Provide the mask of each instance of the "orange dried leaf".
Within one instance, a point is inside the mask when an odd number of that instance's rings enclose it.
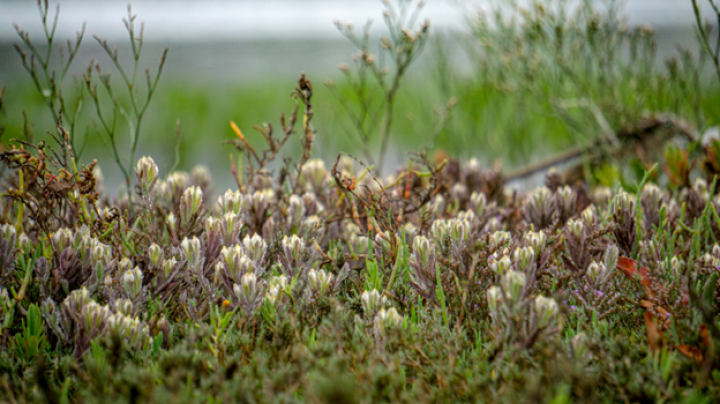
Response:
[[[246,140],[240,129],[238,127],[234,122],[235,121],[230,121],[230,125],[233,130],[237,136],[239,138],[244,141],[246,141]]]
[[[653,353],[658,352],[661,347],[662,335],[655,320],[653,315],[648,310],[644,314],[648,343]]]
[[[670,327],[670,315],[668,311],[661,307],[653,305],[653,303],[647,300],[641,300],[640,305],[652,314],[653,309],[661,316],[662,324],[662,330],[666,329]]]
[[[616,265],[618,269],[630,279],[635,279],[636,276],[640,276],[641,283],[645,288],[647,295],[653,296],[651,288],[651,279],[650,271],[646,267],[642,266],[638,269],[637,261],[629,258],[623,257],[619,257]]]
[[[712,338],[710,336],[709,330],[708,330],[706,325],[704,324],[700,324],[700,335],[703,345],[708,348],[712,348],[713,346]]]
[[[704,358],[703,352],[699,349],[695,347],[692,347],[688,345],[677,345],[676,350],[686,357],[697,362],[702,362]]]

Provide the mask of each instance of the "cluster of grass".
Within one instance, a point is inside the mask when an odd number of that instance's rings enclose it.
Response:
[[[651,31],[626,29],[612,9],[598,14],[589,2],[568,17],[563,8],[548,8],[538,3],[512,17],[497,13],[493,29],[474,19],[478,76],[461,77],[438,61],[439,102],[434,114],[401,124],[405,106],[418,105],[406,72],[428,40],[428,24],[417,24],[413,1],[389,2],[385,20],[389,33],[374,55],[369,31],[337,24],[359,51],[351,66],[341,67],[346,85],[314,86],[303,73],[276,125],[260,125],[254,140],[232,121],[230,173],[237,189],[214,195],[211,172],[203,166],[179,172],[174,157],[161,168],[151,157],[133,158],[152,130],[150,101],[162,68],[148,73],[147,87],[138,86],[137,65],[126,65],[98,38],[123,80],[117,87],[97,64],[67,93],[54,78],[41,85],[49,68],[22,31],[28,71],[44,93],[42,101],[52,111],[55,130],[44,140],[25,132],[1,151],[3,196],[0,222],[0,400],[10,402],[476,402],[714,402],[720,400],[720,196],[720,140],[703,143],[696,134],[709,124],[712,98],[702,80],[702,61],[719,59],[708,44],[708,29],[698,30],[707,51],[695,57],[686,51],[663,67],[656,64]],[[575,155],[586,155],[585,163],[566,172],[548,171],[544,185],[528,192],[507,188],[507,174],[474,158],[467,161],[428,151],[414,153],[387,176],[380,170],[395,132],[409,125],[433,144],[454,132],[493,144],[474,131],[494,125],[516,129],[504,134],[515,149],[579,145]],[[316,145],[328,142],[319,116],[342,112],[353,152],[331,160],[313,159]],[[90,162],[78,131],[88,107],[94,114],[94,127],[112,157]],[[174,96],[166,105],[187,103],[228,125],[206,98]],[[109,194],[99,165],[123,171],[125,186]],[[130,13],[126,22],[137,61],[143,48]],[[479,108],[473,113],[459,109],[464,103]],[[322,93],[336,101],[322,105]],[[198,134],[192,142],[209,142]]]

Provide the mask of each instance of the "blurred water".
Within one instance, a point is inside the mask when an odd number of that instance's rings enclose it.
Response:
[[[215,0],[200,1],[179,0],[136,0],[131,3],[139,21],[145,22],[146,57],[161,53],[163,47],[170,45],[167,76],[205,80],[241,81],[251,76],[294,76],[301,70],[323,75],[335,72],[339,61],[347,61],[355,48],[337,32],[334,21],[352,22],[358,27],[374,17],[374,29],[382,30],[382,3],[378,0]],[[73,67],[80,71],[93,58],[102,60],[106,57],[91,35],[96,35],[124,48],[129,41],[121,19],[127,15],[127,0],[62,0],[57,32],[58,43],[75,37],[75,33],[87,22],[85,41]],[[661,55],[671,52],[675,42],[689,44],[693,42],[693,15],[690,0],[627,0],[624,9],[631,24],[648,24],[658,29]],[[40,44],[43,33],[35,0],[0,0],[0,83],[23,71],[19,59],[11,44],[18,40],[13,24],[18,25]],[[486,9],[504,0],[429,0],[419,18],[429,18],[436,33],[466,30],[463,20],[473,9]]]
[[[333,21],[338,20],[359,25],[371,18],[379,20],[384,7],[379,0],[215,0],[200,1],[179,0],[134,0],[132,9],[146,25],[148,38],[155,41],[192,42],[209,42],[221,40],[243,41],[332,38],[338,36]],[[57,31],[61,37],[72,38],[84,21],[88,22],[88,32],[110,39],[124,38],[126,33],[119,19],[127,15],[127,0],[63,0],[61,4],[61,20]],[[625,10],[632,24],[650,24],[654,26],[674,26],[692,24],[693,18],[691,0],[628,0],[625,4]],[[34,35],[41,34],[36,4],[31,0],[3,0],[0,4],[0,43],[15,39],[15,31],[11,24],[16,23]],[[479,7],[486,8],[502,2],[497,0],[429,0],[423,12],[423,16],[431,19],[434,26],[441,28],[462,29],[462,17],[468,10]],[[375,21],[378,27],[383,21]]]

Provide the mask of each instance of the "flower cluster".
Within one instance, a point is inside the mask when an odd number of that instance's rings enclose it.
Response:
[[[352,331],[373,339],[381,353],[409,343],[432,324],[476,333],[501,351],[534,350],[561,342],[564,324],[592,321],[646,321],[657,326],[657,342],[668,338],[674,315],[676,323],[692,318],[691,285],[707,287],[705,308],[718,304],[713,282],[720,266],[720,247],[705,248],[696,236],[720,238],[720,230],[709,215],[720,209],[720,202],[698,183],[674,195],[647,184],[635,196],[622,192],[610,198],[573,186],[544,186],[526,193],[504,189],[495,170],[483,172],[475,160],[463,167],[456,161],[438,168],[427,162],[423,176],[402,169],[388,178],[346,178],[356,170],[345,158],[330,169],[318,161],[308,161],[299,171],[297,183],[280,183],[266,172],[255,172],[241,190],[229,190],[212,200],[209,173],[202,169],[161,176],[150,157],[139,160],[136,171],[143,208],[132,211],[127,196],[96,198],[97,221],[72,223],[72,211],[47,231],[28,219],[0,226],[0,266],[3,286],[0,290],[0,320],[5,331],[18,321],[18,290],[37,302],[46,325],[62,348],[70,348],[78,359],[86,355],[95,339],[118,335],[139,356],[152,347],[173,345],[173,337],[208,324],[213,335],[204,343],[218,359],[223,356],[224,332],[238,332],[286,339],[295,326],[320,327],[325,316],[347,314],[356,322]],[[587,363],[590,335],[577,334],[566,344],[580,363]],[[677,336],[688,335],[689,324],[676,326]],[[664,229],[658,239],[650,229]],[[708,207],[691,209],[691,201]],[[29,267],[35,276],[23,277]]]

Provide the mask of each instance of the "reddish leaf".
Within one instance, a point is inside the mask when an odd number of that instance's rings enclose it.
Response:
[[[652,315],[653,308],[661,317],[662,323],[662,329],[664,330],[670,327],[670,316],[669,312],[660,306],[653,305],[650,301],[646,300],[641,300],[640,305],[646,309]]]
[[[713,345],[712,339],[710,336],[710,332],[704,324],[700,324],[700,340],[705,346],[705,353],[710,357],[715,356],[715,348]]]
[[[654,317],[649,311],[645,311],[644,316],[648,341],[650,348],[653,353],[660,351],[661,343],[663,337],[659,330],[658,326],[654,319]]]
[[[695,347],[692,347],[688,345],[677,345],[675,349],[684,356],[697,362],[702,362],[704,358],[703,352],[699,349]]]
[[[706,325],[704,324],[700,324],[700,332],[701,342],[705,345],[706,349],[712,349],[713,347],[713,342],[708,329]]]
[[[617,263],[617,268],[630,279],[634,279],[639,275],[641,283],[645,288],[646,293],[650,296],[654,296],[651,289],[651,276],[650,271],[642,265],[638,271],[638,265],[637,261],[629,258],[623,257],[619,257]]]

